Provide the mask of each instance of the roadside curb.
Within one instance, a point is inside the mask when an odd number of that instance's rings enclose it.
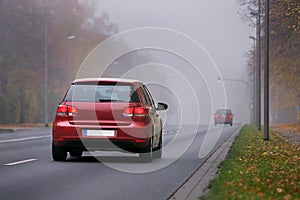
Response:
[[[41,127],[43,126],[39,127],[40,126],[27,127],[26,126],[22,127],[21,126],[19,127],[6,127],[4,128],[0,127],[0,133],[14,133],[20,131],[28,130],[37,129],[44,128],[46,127]],[[49,125],[50,129],[51,127]],[[46,129],[47,128],[48,128],[47,126]]]
[[[234,142],[235,138],[239,133],[241,129],[241,127],[236,131],[234,132],[230,138],[229,138],[212,153],[207,159],[194,173],[168,200],[191,200],[198,199],[209,191],[207,189],[210,183],[210,181],[214,179],[218,171],[218,168],[222,161],[224,161],[230,149],[233,142]]]

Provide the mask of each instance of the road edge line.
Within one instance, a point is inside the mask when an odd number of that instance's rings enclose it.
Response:
[[[39,160],[35,158],[30,158],[32,159],[29,159],[18,161],[13,162],[4,164],[6,166],[12,166],[26,163],[31,162]]]

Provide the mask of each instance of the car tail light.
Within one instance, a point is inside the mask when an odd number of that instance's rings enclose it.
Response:
[[[122,112],[123,116],[130,117],[134,116],[139,117],[144,117],[148,116],[148,110],[146,108],[142,107],[127,107],[129,108],[124,108],[123,113]]]
[[[127,107],[129,108],[124,108],[123,113],[122,114],[127,117],[133,116],[134,112],[134,107]]]
[[[148,113],[146,108],[142,107],[135,107],[134,112],[134,116],[144,117],[149,115],[148,114]]]
[[[234,117],[230,114],[229,117],[231,119]]]
[[[58,114],[56,115],[65,116],[73,116],[77,114],[78,112],[77,108],[73,107],[74,106],[64,105],[59,105],[56,112]]]
[[[215,118],[219,117],[219,114],[215,114],[214,117],[217,117]]]

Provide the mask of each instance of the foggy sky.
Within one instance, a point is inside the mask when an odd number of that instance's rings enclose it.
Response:
[[[119,32],[135,28],[148,27],[160,27],[172,29],[183,33],[191,37],[203,46],[208,52],[218,67],[223,77],[223,78],[249,80],[245,54],[253,45],[253,41],[249,39],[249,35],[254,35],[255,30],[250,28],[240,20],[238,13],[238,6],[235,0],[221,0],[217,1],[201,0],[135,0],[102,0],[99,4],[99,13],[107,13],[111,22],[118,26]],[[228,81],[224,82],[226,89],[228,101],[228,106],[232,107],[240,121],[249,122],[249,98],[249,90],[246,85],[241,84]]]

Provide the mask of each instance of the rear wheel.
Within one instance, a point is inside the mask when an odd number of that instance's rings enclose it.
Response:
[[[64,148],[59,146],[54,146],[56,145],[52,144],[52,157],[54,161],[65,161],[67,157],[67,152]]]
[[[151,162],[153,158],[153,140],[151,136],[148,146],[140,153],[139,154],[139,159],[143,162]]]
[[[153,155],[154,158],[161,158],[162,156],[162,133],[160,136],[159,143],[158,147],[154,150]]]

